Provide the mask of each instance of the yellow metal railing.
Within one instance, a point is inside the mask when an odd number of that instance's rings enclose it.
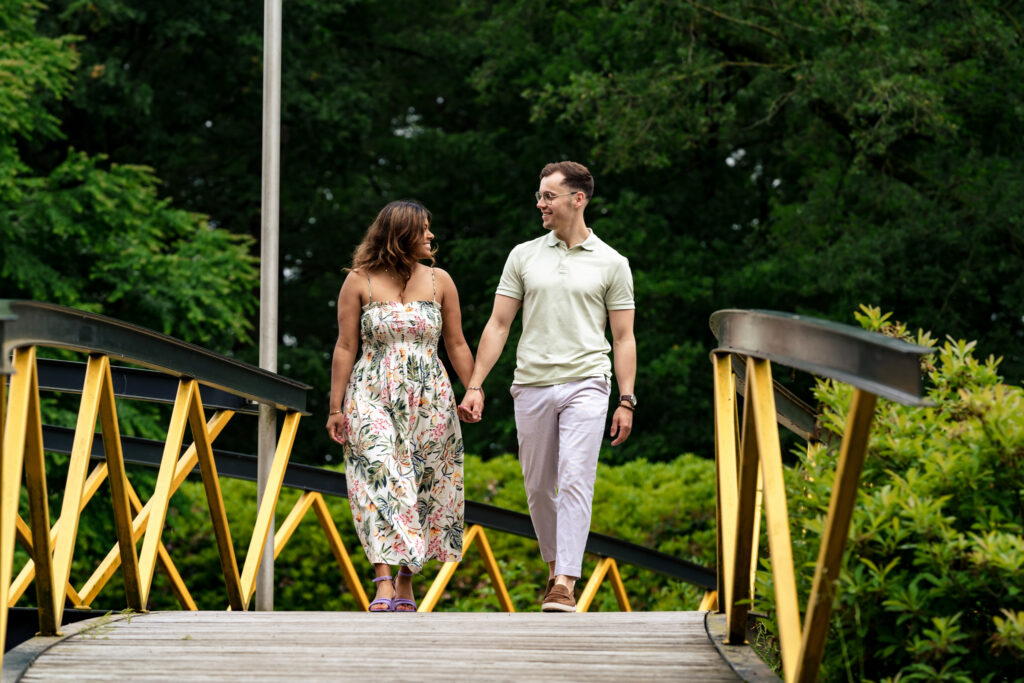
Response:
[[[362,586],[340,534],[334,523],[323,495],[317,492],[306,492],[302,494],[273,537],[275,560],[287,544],[309,509],[313,509],[341,571],[347,587],[361,609],[366,610],[369,606],[369,600]]]
[[[61,620],[67,594],[75,605],[89,605],[120,565],[129,608],[141,611],[147,603],[154,572],[158,564],[165,570],[180,601],[191,609],[194,605],[161,540],[170,497],[198,463],[205,491],[231,608],[246,609],[255,586],[255,578],[301,414],[289,411],[284,420],[266,492],[259,509],[244,568],[239,572],[211,445],[234,413],[220,410],[206,423],[199,386],[194,379],[181,379],[153,494],[144,506],[126,477],[108,357],[99,354],[89,358],[60,517],[50,529],[34,347],[15,349],[7,419],[4,426],[2,557],[5,572],[9,571],[16,535],[31,556],[12,586],[9,575],[0,580],[0,596],[5,607],[14,604],[34,578],[43,634],[56,634]],[[79,592],[68,584],[80,513],[105,479],[109,482],[118,542]],[[87,475],[90,453],[98,419],[107,460]],[[30,530],[17,512],[23,461],[31,522]],[[179,457],[187,427],[195,440],[183,456]],[[142,549],[136,553],[136,542],[142,539]]]
[[[610,577],[614,592],[621,611],[631,611],[625,587],[618,570],[617,562],[611,557],[603,557],[599,561],[583,590],[577,603],[577,612],[587,612],[604,580]],[[486,570],[490,578],[501,608],[508,613],[515,611],[497,562],[488,542],[484,528],[479,525],[472,525],[463,539],[463,557],[475,542],[479,547]],[[460,562],[445,562],[421,601],[418,612],[432,612],[452,577]]]
[[[170,590],[184,610],[197,610],[197,605],[162,540],[171,498],[197,467],[202,481],[230,610],[246,610],[255,591],[256,576],[266,543],[271,542],[277,559],[312,508],[349,590],[360,609],[367,609],[369,601],[322,492],[305,490],[275,532],[272,527],[300,417],[300,385],[150,332],[88,314],[32,302],[0,302],[13,308],[29,322],[23,329],[9,327],[13,319],[0,310],[0,338],[3,350],[0,384],[0,649],[6,640],[8,613],[34,583],[41,635],[59,635],[66,605],[88,609],[120,570],[128,608],[144,612],[149,600],[157,568],[168,578]],[[238,567],[212,445],[238,411],[248,412],[263,386],[275,386],[275,398],[265,400],[285,412],[265,494],[261,499],[242,568]],[[127,377],[125,368],[111,368],[111,357],[159,370],[177,389],[154,399],[173,404],[151,497],[144,502],[128,478],[115,398],[114,377]],[[37,361],[36,343],[88,353],[83,374],[62,390],[81,394],[73,439],[60,511],[50,525],[43,433],[51,435],[42,422],[39,366],[53,361]],[[117,540],[80,588],[71,584],[71,568],[82,513],[107,483]],[[610,582],[620,610],[631,610],[617,561],[633,561],[665,572],[665,561],[682,562],[666,556],[644,559],[648,550],[597,534],[598,562],[581,593],[577,609],[588,612],[601,586]],[[463,556],[476,545],[502,610],[515,611],[483,524],[471,523],[463,538]],[[461,562],[444,563],[424,595],[418,611],[432,612]],[[486,512],[487,524],[505,532],[528,535],[522,515],[494,508]],[[211,401],[218,406],[207,419],[203,399],[206,386],[220,387],[223,395],[237,378],[240,387],[231,402],[221,396]],[[667,570],[670,574],[708,585],[707,570],[685,562],[688,568]],[[180,376],[192,361],[201,364],[214,380]],[[15,544],[25,549],[29,559],[13,577]],[[97,432],[105,458],[89,468]],[[28,522],[19,512],[27,493]],[[713,590],[702,601],[702,610],[714,602]],[[95,348],[80,340],[102,338]]]
[[[198,464],[203,482],[231,609],[246,609],[255,590],[255,575],[269,529],[270,513],[277,502],[300,414],[292,412],[285,419],[270,479],[270,493],[260,507],[243,570],[239,573],[211,446],[235,413],[221,409],[205,422],[200,388],[196,380],[182,379],[172,413],[153,495],[144,504],[125,473],[108,356],[95,354],[89,358],[60,516],[50,528],[43,520],[47,518],[38,380],[35,370],[35,347],[16,349],[9,398],[3,391],[5,410],[4,454],[25,453],[25,458],[5,457],[4,519],[14,522],[3,529],[4,563],[9,573],[15,539],[30,557],[12,582],[8,576],[0,584],[0,601],[12,608],[34,582],[37,588],[42,633],[58,633],[66,598],[75,608],[89,608],[120,568],[124,580],[129,608],[141,611],[147,603],[155,568],[165,573],[173,593],[183,609],[197,610],[189,590],[161,539],[170,499]],[[118,540],[82,586],[76,589],[68,580],[80,514],[107,480],[110,484]],[[308,511],[313,508],[349,591],[363,610],[369,601],[321,492],[304,492],[273,536],[275,558],[281,554]],[[577,610],[587,612],[601,585],[610,579],[620,609],[630,611],[626,590],[613,557],[601,557],[581,594]],[[477,544],[502,610],[515,611],[483,526],[471,525],[464,538],[464,555]],[[445,562],[425,594],[418,611],[432,612],[460,563]],[[32,525],[25,522],[17,512],[21,462],[26,463]],[[97,420],[107,460],[87,470]],[[188,429],[195,440],[179,458]],[[134,552],[141,539],[141,553]]]
[[[793,561],[782,460],[769,361],[747,358],[747,392],[738,444],[730,404],[735,411],[729,356],[715,355],[717,455],[724,579],[722,585],[730,643],[745,642],[758,542],[757,524],[760,508],[757,501],[759,478],[763,478],[764,505],[775,590],[775,604],[784,677],[788,681],[815,680],[822,656],[833,602],[833,590],[838,576],[877,396],[856,389],[842,441],[839,464],[806,615],[801,621]]]
[[[621,611],[627,612],[632,611],[630,607],[627,594],[616,561],[612,558],[606,557],[601,559],[584,588],[577,603],[577,612],[587,612],[601,585],[606,577],[610,577],[614,593]]]
[[[120,566],[128,607],[141,612],[147,604],[155,570],[159,566],[168,577],[173,592],[186,610],[197,607],[161,540],[170,498],[198,463],[201,474],[231,609],[246,609],[255,588],[255,578],[282,484],[301,413],[289,410],[284,419],[266,491],[259,508],[244,567],[239,573],[212,450],[213,441],[233,416],[232,410],[220,410],[206,423],[199,383],[187,377],[180,380],[153,494],[144,505],[127,478],[121,444],[109,356],[97,353],[89,356],[59,518],[50,526],[40,404],[40,393],[35,346],[14,348],[10,386],[0,389],[0,433],[2,437],[2,462],[0,466],[0,646],[5,640],[9,606],[13,606],[33,582],[35,586],[41,635],[58,635],[67,601],[76,607],[88,607]],[[117,542],[82,588],[77,591],[69,581],[80,515],[105,480],[109,485]],[[106,460],[89,471],[89,462],[98,421]],[[13,582],[11,577],[15,542],[25,549],[30,558]],[[29,524],[19,515],[23,470],[28,502]],[[187,431],[191,432],[193,444],[179,458]]]
[[[918,359],[925,349],[842,326],[766,312],[722,312],[736,315],[726,333],[727,341],[711,355],[714,381],[714,419],[718,526],[718,596],[707,596],[707,607],[717,601],[719,610],[725,612],[727,642],[734,645],[746,643],[747,621],[753,602],[761,511],[763,506],[775,592],[774,611],[777,622],[783,675],[786,681],[816,681],[823,654],[835,592],[878,395],[884,395],[906,403],[920,403],[915,390],[919,376]],[[854,391],[841,443],[835,478],[811,590],[802,616],[798,598],[797,570],[794,566],[778,423],[780,419],[769,356],[784,357],[785,364],[854,383]],[[737,370],[744,376],[742,422],[737,405]],[[786,324],[798,324],[796,344],[786,339]],[[793,348],[801,350],[811,361],[794,355]],[[755,353],[764,357],[740,356],[736,353]],[[744,365],[733,367],[734,358]]]
[[[469,528],[463,539],[463,558],[467,554],[469,549],[474,543],[478,544],[488,573],[502,609],[508,612],[515,611],[497,563],[485,534],[482,526],[474,525]],[[421,612],[432,612],[460,562],[445,562],[424,597],[418,609]]]
[[[153,496],[144,504],[125,474],[107,356],[93,355],[89,362],[61,514],[38,547],[50,550],[37,553],[33,530],[13,508],[14,530],[15,537],[30,556],[15,579],[1,586],[3,604],[13,608],[33,582],[42,587],[44,598],[40,601],[44,632],[58,632],[64,605],[55,587],[64,584],[63,594],[75,608],[89,608],[120,568],[124,577],[129,608],[141,611],[146,604],[155,568],[160,567],[182,609],[198,610],[186,584],[159,537],[166,522],[168,502],[198,463],[206,491],[231,609],[246,609],[255,589],[255,575],[268,527],[270,506],[277,503],[299,415],[292,412],[285,421],[270,481],[271,493],[260,508],[243,572],[239,576],[211,446],[234,414],[223,409],[204,422],[199,386],[194,380],[182,380],[175,405]],[[80,514],[106,480],[110,480],[118,540],[83,585],[77,590],[69,581],[71,557]],[[16,350],[16,379],[12,381],[10,403],[28,410],[12,411],[10,425],[23,425],[25,429],[5,432],[5,453],[33,453],[35,470],[41,472],[41,422],[37,413],[39,387],[33,371],[35,349]],[[308,511],[313,509],[348,588],[361,609],[366,609],[369,601],[322,493],[306,491],[301,495],[273,536],[275,559],[281,554]],[[476,544],[503,611],[516,611],[482,525],[471,525],[463,540],[464,555]],[[587,612],[603,582],[610,580],[620,609],[630,611],[627,593],[614,558],[602,556],[582,592],[576,609]],[[432,612],[461,562],[444,563],[420,603],[420,612]],[[86,474],[94,424],[98,418],[107,459]],[[45,477],[37,474],[30,485],[36,500],[33,517],[43,518],[40,501],[45,502]],[[180,457],[176,457],[183,446],[186,424],[196,439]],[[18,458],[6,458],[5,467],[17,467]],[[133,552],[139,540],[143,541],[141,559]],[[17,500],[16,490],[5,495],[5,502]],[[12,471],[3,481],[17,481],[17,474]],[[40,566],[44,566],[42,581],[37,581]],[[38,434],[33,441],[21,434]]]

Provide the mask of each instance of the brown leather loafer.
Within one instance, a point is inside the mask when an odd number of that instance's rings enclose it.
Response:
[[[542,611],[547,612],[576,612],[576,602],[572,591],[563,585],[555,584],[551,588],[546,595],[542,604]]]

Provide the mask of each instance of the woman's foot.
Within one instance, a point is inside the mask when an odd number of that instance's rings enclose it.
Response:
[[[395,595],[394,601],[395,611],[400,612],[415,612],[417,609],[412,586],[412,580],[413,574],[409,572],[403,567],[398,573],[394,583]]]
[[[394,583],[391,579],[391,575],[383,575],[372,579],[377,585],[375,598],[368,607],[368,611],[373,612],[391,612],[395,611],[395,607],[394,600],[396,592]]]

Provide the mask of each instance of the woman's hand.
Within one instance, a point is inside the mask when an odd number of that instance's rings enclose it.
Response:
[[[346,443],[347,439],[347,433],[345,416],[343,412],[339,412],[329,416],[326,426],[329,435],[332,440],[342,445]]]

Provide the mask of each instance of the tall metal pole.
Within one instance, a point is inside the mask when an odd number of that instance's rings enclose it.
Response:
[[[277,371],[280,160],[281,45],[282,41],[282,0],[264,0],[264,45],[263,116],[261,219],[261,263],[259,357],[260,367],[273,372]],[[258,440],[258,504],[264,495],[276,446],[276,408],[261,403],[259,411]],[[255,610],[273,611],[274,563],[274,524],[271,520],[269,536],[257,576],[255,596]]]

